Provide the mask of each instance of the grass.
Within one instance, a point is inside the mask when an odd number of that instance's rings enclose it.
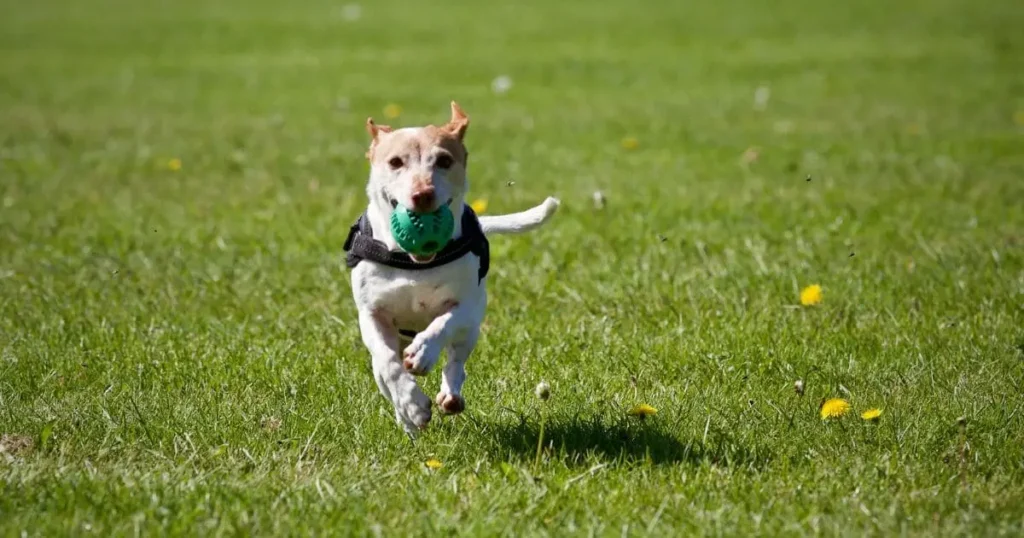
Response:
[[[0,28],[0,359],[0,535],[172,534],[601,535],[1016,535],[1024,525],[1024,211],[1024,9],[1011,0],[700,2],[649,1],[363,2],[358,16],[337,2],[48,0],[4,3]],[[466,415],[436,421],[415,444],[404,436],[375,387],[359,336],[340,244],[364,203],[366,115],[401,126],[443,121],[452,98],[469,112],[472,190],[495,214],[524,208],[556,193],[564,206],[551,225],[530,236],[492,239],[491,302],[483,337],[469,364]],[[542,379],[551,383],[541,463],[533,469],[542,407],[532,390]],[[825,397],[845,397],[854,409],[841,420],[820,421],[817,407]],[[824,287],[822,304],[800,308],[799,290],[813,283]],[[504,74],[513,80],[508,93],[493,93],[490,81]],[[643,421],[627,412],[642,402],[658,409]],[[857,417],[869,406],[884,409],[876,425]],[[390,103],[401,105],[400,118],[382,117]],[[592,206],[597,189],[608,198],[603,211]]]

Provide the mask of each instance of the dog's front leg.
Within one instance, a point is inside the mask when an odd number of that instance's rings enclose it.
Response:
[[[371,354],[373,372],[381,393],[392,402],[396,413],[396,419],[410,435],[414,435],[428,424],[431,418],[431,403],[429,398],[423,393],[410,373],[405,370],[400,359],[398,332],[391,319],[382,312],[371,312],[360,309],[359,320],[363,342]]]
[[[406,370],[415,375],[426,375],[431,371],[438,361],[441,351],[452,342],[464,340],[469,333],[478,331],[482,318],[475,302],[467,304],[459,303],[452,301],[446,305],[444,313],[435,318],[426,328],[415,336],[411,344],[405,348],[403,363]]]
[[[456,414],[464,410],[465,404],[461,393],[461,389],[466,377],[465,364],[477,341],[486,303],[486,296],[478,296],[465,303],[449,305],[449,309],[445,313],[438,317],[423,331],[416,335],[413,341],[404,351],[404,365],[407,370],[419,375],[426,374],[436,363],[443,348],[447,347],[448,360],[443,370],[440,390],[435,401],[444,414]]]

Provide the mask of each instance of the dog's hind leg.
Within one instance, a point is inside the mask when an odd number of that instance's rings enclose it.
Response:
[[[451,344],[447,349],[447,361],[442,371],[442,379],[440,389],[435,401],[443,414],[459,414],[465,409],[465,401],[460,391],[466,379],[465,365],[477,342],[479,330],[472,330],[465,339]]]
[[[359,315],[360,327],[364,344],[371,354],[374,375],[381,393],[393,403],[397,420],[409,434],[414,436],[428,424],[431,418],[431,403],[429,398],[422,392],[412,375],[407,372],[402,364],[397,329],[387,316],[360,310]]]

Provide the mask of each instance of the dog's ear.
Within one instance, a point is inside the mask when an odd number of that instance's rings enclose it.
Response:
[[[367,159],[372,159],[373,150],[377,143],[379,135],[382,133],[388,133],[392,132],[392,127],[385,125],[376,125],[371,117],[366,120],[366,128],[371,137],[371,143],[370,148],[366,154]]]
[[[451,103],[451,118],[444,128],[449,132],[455,135],[459,140],[463,139],[469,124],[469,118],[458,104],[454,100]]]
[[[376,142],[379,134],[382,133],[388,133],[392,132],[392,127],[385,125],[377,125],[371,117],[369,117],[366,122],[366,127],[367,131],[370,135],[373,142]]]

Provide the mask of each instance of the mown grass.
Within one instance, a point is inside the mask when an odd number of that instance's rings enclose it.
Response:
[[[334,2],[45,2],[3,4],[0,25],[0,406],[0,533],[7,535],[215,534],[562,535],[1019,534],[1024,526],[1024,328],[1024,144],[1024,10],[1015,1],[711,2],[365,2],[358,14]],[[466,415],[439,420],[414,444],[402,434],[372,382],[340,256],[343,237],[364,203],[366,115],[402,126],[443,121],[451,98],[469,112],[472,190],[494,213],[521,209],[555,193],[564,201],[556,220],[532,236],[493,239],[489,313],[482,339],[469,365]],[[822,423],[816,409],[825,396],[885,410],[877,425],[851,416]],[[551,382],[543,460],[533,467],[542,405],[532,390],[541,379]],[[825,289],[821,305],[799,307],[798,291],[817,282]],[[640,402],[659,409],[646,421],[627,415]],[[514,82],[506,94],[492,92],[491,80],[505,74]],[[597,189],[608,199],[603,211],[592,206]],[[401,117],[385,119],[382,110],[400,104]],[[429,457],[444,463],[436,472],[423,467]]]

